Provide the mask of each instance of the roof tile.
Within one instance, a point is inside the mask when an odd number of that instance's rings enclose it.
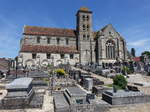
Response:
[[[79,53],[79,50],[78,52],[75,46],[65,47],[67,46],[58,46],[52,45],[48,46],[38,45],[23,45],[20,51],[21,52],[27,52],[42,53]]]
[[[25,25],[23,34],[28,35],[40,35],[55,36],[60,36],[65,37],[63,36],[67,37],[65,36],[70,37],[76,37],[76,33],[75,35],[76,31],[72,29],[67,29],[53,28],[42,27],[32,26],[26,26]]]

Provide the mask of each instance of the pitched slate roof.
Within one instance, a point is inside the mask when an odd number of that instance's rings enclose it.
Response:
[[[79,53],[79,50],[78,52],[75,46],[65,47],[67,46],[60,46],[52,45],[48,46],[38,45],[23,45],[20,51],[21,52],[26,52],[41,53]]]
[[[43,27],[31,26],[26,26],[25,25],[23,34],[26,35],[42,35],[51,36],[55,36],[70,37],[76,37],[76,31],[72,29],[68,29],[54,28]]]

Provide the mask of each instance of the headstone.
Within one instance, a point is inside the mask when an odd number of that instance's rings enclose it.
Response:
[[[112,90],[108,90],[104,92],[103,91],[102,98],[103,100],[110,104],[115,105],[131,104],[142,103],[150,102],[150,95],[144,95],[142,92],[138,91],[131,91],[119,90],[116,92],[115,92]]]
[[[93,86],[93,79],[91,78],[85,78],[84,81],[83,85],[88,91],[92,90]]]
[[[6,85],[7,92],[8,92],[7,94],[2,101],[3,102],[2,104],[4,108],[23,108],[29,105],[30,102],[34,94],[34,92],[32,88],[32,80],[34,79],[30,78],[24,77],[26,78],[20,78],[16,79],[12,82]]]

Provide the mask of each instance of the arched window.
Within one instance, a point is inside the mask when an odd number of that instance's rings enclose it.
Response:
[[[85,21],[85,15],[82,16],[83,21]]]
[[[86,40],[86,35],[83,35],[83,40]]]
[[[90,36],[88,34],[87,36],[87,40],[89,40]]]
[[[89,20],[89,16],[87,14],[87,22]]]
[[[83,29],[85,32],[85,25],[83,25]]]
[[[89,25],[87,25],[87,31],[89,31]]]
[[[109,39],[106,43],[106,58],[109,59],[115,59],[115,45],[114,41],[110,40]]]

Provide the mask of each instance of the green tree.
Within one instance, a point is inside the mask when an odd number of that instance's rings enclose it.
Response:
[[[150,59],[150,52],[149,51],[145,51],[140,55],[144,56],[142,55],[147,55]]]
[[[149,51],[146,51],[142,52],[142,55],[147,54],[145,55],[150,55],[150,52]]]
[[[125,89],[127,85],[127,81],[125,77],[122,75],[116,75],[113,79],[113,85],[118,89]]]

